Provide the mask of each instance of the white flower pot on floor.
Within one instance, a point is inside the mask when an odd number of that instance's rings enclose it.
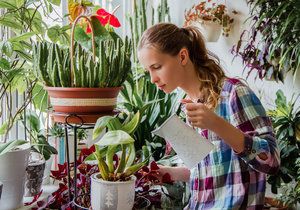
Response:
[[[131,180],[124,182],[112,182],[103,180],[97,177],[100,173],[97,173],[91,176],[91,204],[93,210],[131,210],[134,204],[135,188],[135,183],[136,177],[134,176],[131,177]]]
[[[50,183],[50,175],[52,168],[53,161],[54,157],[54,155],[51,155],[49,159],[46,162],[44,174],[43,179],[43,183],[41,184],[46,185]]]
[[[30,144],[23,144],[25,145],[18,146],[19,150],[12,151],[0,156],[0,179],[3,184],[3,188],[2,195],[0,201],[0,210],[14,210],[23,205],[24,184],[25,182],[25,171],[28,163],[28,159],[30,150]]]
[[[205,40],[205,41],[210,42],[217,42],[220,36],[222,27],[221,26],[221,25],[215,22],[211,21],[205,21],[201,22],[195,21],[190,25],[194,26],[199,29],[199,30],[203,36]]]

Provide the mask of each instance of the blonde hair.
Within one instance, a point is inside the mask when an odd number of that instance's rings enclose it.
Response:
[[[169,23],[160,23],[151,27],[144,32],[142,36],[138,46],[138,50],[148,46],[152,46],[164,53],[174,56],[178,54],[183,47],[187,48],[191,60],[195,67],[196,68],[201,85],[199,91],[205,94],[205,103],[208,107],[213,108],[217,106],[220,95],[222,89],[222,85],[223,81],[226,77],[224,72],[220,65],[218,57],[206,49],[205,43],[201,33],[200,34],[199,30],[191,26],[180,28],[173,24]]]

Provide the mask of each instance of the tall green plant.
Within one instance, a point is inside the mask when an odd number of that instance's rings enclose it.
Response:
[[[47,106],[47,96],[38,82],[32,72],[32,59],[31,55],[32,51],[32,44],[33,40],[43,40],[46,34],[51,32],[52,29],[43,21],[42,16],[50,17],[50,13],[54,11],[54,5],[60,5],[60,0],[55,1],[51,0],[39,1],[28,1],[30,0],[12,1],[0,0],[0,10],[5,11],[0,17],[0,23],[1,29],[7,38],[1,37],[0,46],[0,81],[1,85],[0,90],[0,98],[1,102],[6,101],[3,108],[0,112],[0,118],[6,110],[8,117],[0,130],[6,130],[1,134],[4,134],[4,139],[7,139],[8,133],[18,119],[24,112],[26,108],[32,101],[36,108],[44,111]],[[17,94],[23,94],[23,102],[17,105],[11,99]],[[64,30],[61,30],[60,35],[68,36]],[[7,36],[11,33],[11,37]],[[58,21],[58,17],[55,21]],[[57,37],[58,40],[60,36]]]
[[[84,49],[78,44],[75,50],[74,58],[71,58],[69,49],[65,49],[57,44],[44,42],[35,44],[33,53],[34,69],[37,76],[46,86],[57,87],[118,87],[122,85],[127,77],[130,70],[131,63],[130,59],[131,51],[131,41],[126,37],[123,44],[121,39],[117,37],[116,41],[112,40],[103,40],[99,41],[98,46],[99,46],[98,55],[94,58],[92,54]],[[75,59],[74,72],[74,81],[71,85],[71,59]]]
[[[299,162],[300,156],[300,109],[295,106],[298,97],[288,102],[286,98],[281,90],[276,93],[277,97],[275,101],[276,105],[276,109],[269,112],[269,114],[271,117],[277,140],[277,143],[280,150],[281,165],[279,171],[276,175],[270,175],[267,181],[271,184],[273,193],[277,193],[277,189],[281,186],[282,181],[285,183],[289,183],[295,181],[300,180],[299,172],[300,168]]]

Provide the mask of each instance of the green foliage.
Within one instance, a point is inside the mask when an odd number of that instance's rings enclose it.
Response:
[[[101,176],[104,180],[115,181],[126,181],[133,174],[145,165],[147,164],[150,156],[148,150],[144,147],[145,153],[143,154],[148,154],[143,161],[137,162],[135,161],[136,155],[134,144],[135,141],[130,134],[132,134],[138,125],[140,121],[140,113],[138,111],[132,118],[128,117],[122,124],[118,117],[105,116],[98,119],[93,132],[93,140],[99,137],[102,131],[106,128],[108,131],[100,140],[95,143],[96,152],[89,156],[86,160],[97,160]],[[117,156],[118,161],[116,161],[114,165],[114,160]]]
[[[236,49],[237,53],[241,55],[246,65],[250,67],[251,70],[257,70],[260,78],[273,78],[277,81],[279,80],[283,82],[287,72],[291,72],[294,76],[294,82],[296,82],[296,76],[300,68],[300,59],[299,55],[300,51],[300,0],[294,0],[287,1],[283,0],[274,1],[262,0],[249,0],[247,1],[251,8],[251,15],[249,19],[251,22],[251,29],[242,34]],[[246,45],[241,48],[241,44],[245,41]],[[258,36],[259,32],[262,36]]]
[[[39,116],[34,112],[32,111],[27,111],[26,114],[26,119],[25,117],[26,122],[26,124],[24,120],[22,121],[25,127],[28,131],[30,135],[31,143],[31,149],[36,152],[42,154],[46,161],[47,160],[48,160],[52,154],[57,154],[57,150],[49,144],[44,134],[43,135],[43,130],[41,125]]]
[[[4,98],[8,98],[17,92],[20,94],[24,94],[24,101],[12,110],[12,106],[15,106],[14,102],[9,102],[2,108],[8,112],[6,122],[7,124],[4,138],[6,141],[9,131],[28,105],[33,101],[36,108],[40,107],[44,112],[45,108],[45,103],[37,103],[43,97],[39,94],[35,94],[40,91],[35,86],[37,81],[32,72],[32,43],[36,40],[43,40],[48,27],[46,23],[42,19],[42,13],[47,19],[52,11],[53,11],[52,4],[56,5],[61,2],[58,0],[33,1],[17,0],[0,0],[0,9],[4,9],[4,14],[1,14],[0,19],[0,27],[9,34],[13,34],[13,37],[7,38],[3,37],[0,41],[0,80],[1,84],[0,91],[0,98],[1,102]],[[33,98],[37,95],[37,99]]]
[[[280,152],[281,163],[279,172],[275,175],[270,175],[268,178],[268,182],[271,184],[273,193],[277,193],[277,188],[281,187],[281,182],[288,183],[299,179],[300,177],[298,173],[300,165],[296,163],[296,160],[300,158],[300,137],[299,133],[300,129],[300,110],[295,108],[295,104],[298,98],[294,99],[291,99],[291,101],[287,102],[286,98],[281,90],[276,93],[277,97],[275,101],[276,105],[276,109],[268,112],[272,120],[273,126],[274,127],[278,145]]]
[[[74,82],[72,85],[71,76],[71,58],[69,49],[65,49],[57,44],[44,42],[38,43],[33,47],[33,60],[34,70],[37,76],[46,86],[61,87],[118,87],[122,85],[127,77],[130,70],[131,63],[130,59],[131,51],[131,45],[130,40],[126,37],[123,46],[120,39],[115,40],[102,40],[99,44],[99,54],[94,60],[92,54],[84,49],[78,44],[76,45],[74,58],[76,62],[74,66]]]

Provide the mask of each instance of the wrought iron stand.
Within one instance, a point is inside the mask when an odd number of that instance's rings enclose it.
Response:
[[[77,192],[77,142],[77,135],[78,129],[83,129],[85,130],[94,128],[94,124],[85,124],[82,118],[79,116],[75,114],[70,114],[65,117],[64,129],[65,131],[66,151],[67,167],[68,183],[68,187],[69,199],[70,203],[72,200],[75,205],[75,209],[77,209],[77,206],[75,200],[78,197]],[[73,129],[74,135],[74,183],[73,182],[74,188],[74,196],[72,199],[71,191],[71,177],[70,164],[71,166],[70,159],[69,144],[68,133],[68,129]],[[80,122],[79,124],[71,123],[70,124],[69,120],[72,116],[72,118],[77,118]]]

